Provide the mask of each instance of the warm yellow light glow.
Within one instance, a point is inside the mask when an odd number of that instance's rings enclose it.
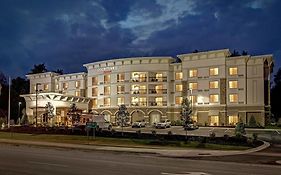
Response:
[[[229,75],[237,75],[238,73],[238,68],[236,67],[232,67],[230,68],[229,69]]]
[[[181,72],[176,72],[175,75],[175,80],[182,80],[183,78],[183,73]]]
[[[238,94],[229,94],[229,102],[233,103],[237,103],[238,101]]]
[[[210,81],[209,83],[209,87],[210,89],[214,89],[218,88],[219,84],[218,81]]]
[[[197,73],[198,73],[197,69],[191,69],[193,70],[189,70],[189,77],[197,77]]]
[[[209,98],[209,102],[211,103],[215,103],[219,102],[219,95],[217,94],[211,94]]]
[[[238,88],[238,81],[229,81],[229,88]]]
[[[209,74],[210,76],[214,76],[219,74],[219,69],[217,68],[210,68],[209,70]]]

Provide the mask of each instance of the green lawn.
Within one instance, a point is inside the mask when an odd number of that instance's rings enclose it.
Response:
[[[119,146],[123,147],[127,146],[132,147],[158,148],[196,148],[203,149],[226,150],[243,150],[248,149],[251,147],[226,145],[212,144],[207,143],[203,145],[195,141],[186,143],[182,141],[172,141],[164,142],[152,140],[137,139],[119,138],[96,137],[95,141],[91,139],[91,136],[89,141],[87,136],[67,135],[58,135],[36,134],[30,134],[16,133],[0,132],[0,139],[7,139],[22,140],[33,141],[56,142],[64,143],[81,144],[102,145],[113,146]]]

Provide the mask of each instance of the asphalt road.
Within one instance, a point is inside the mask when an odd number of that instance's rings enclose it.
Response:
[[[233,175],[247,175],[251,174],[260,175],[280,175],[281,167],[277,165],[260,165],[256,164],[234,163],[215,161],[197,160],[179,159],[158,157],[154,155],[144,154],[134,154],[111,152],[85,151],[73,150],[20,146],[4,145],[0,145],[0,175],[32,175],[61,175],[65,174],[70,175],[88,175],[86,174],[104,175],[183,175],[187,174],[192,175],[226,175],[224,174]]]

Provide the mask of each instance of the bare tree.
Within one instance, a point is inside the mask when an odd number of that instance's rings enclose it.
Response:
[[[184,128],[186,131],[186,141],[187,139],[187,128],[190,123],[192,123],[191,117],[192,111],[192,109],[190,101],[188,98],[184,98],[182,102],[182,108],[181,115],[182,119],[184,122]]]

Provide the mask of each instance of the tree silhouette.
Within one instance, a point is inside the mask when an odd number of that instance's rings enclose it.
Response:
[[[32,68],[30,74],[44,73],[48,71],[46,68],[45,64],[43,62],[42,64],[34,65],[33,70]]]
[[[75,103],[72,103],[67,114],[70,121],[71,121],[72,125],[76,124],[80,122],[80,118],[82,111],[83,110],[78,109]]]
[[[129,114],[127,110],[127,108],[123,103],[122,106],[121,104],[117,113],[117,120],[119,124],[120,122],[122,129],[122,137],[123,135],[123,128],[125,125],[129,120]]]
[[[187,130],[188,124],[192,123],[191,117],[192,111],[192,109],[190,101],[188,98],[184,98],[181,105],[182,105],[181,115],[182,119],[184,122],[184,127],[186,131],[186,141],[187,139]]]
[[[275,75],[274,76],[274,80],[273,78],[274,84],[271,90],[271,111],[273,114],[273,119],[277,121],[278,121],[279,118],[281,118],[281,109],[279,103],[280,105],[281,93],[281,70],[279,67],[279,69]]]

